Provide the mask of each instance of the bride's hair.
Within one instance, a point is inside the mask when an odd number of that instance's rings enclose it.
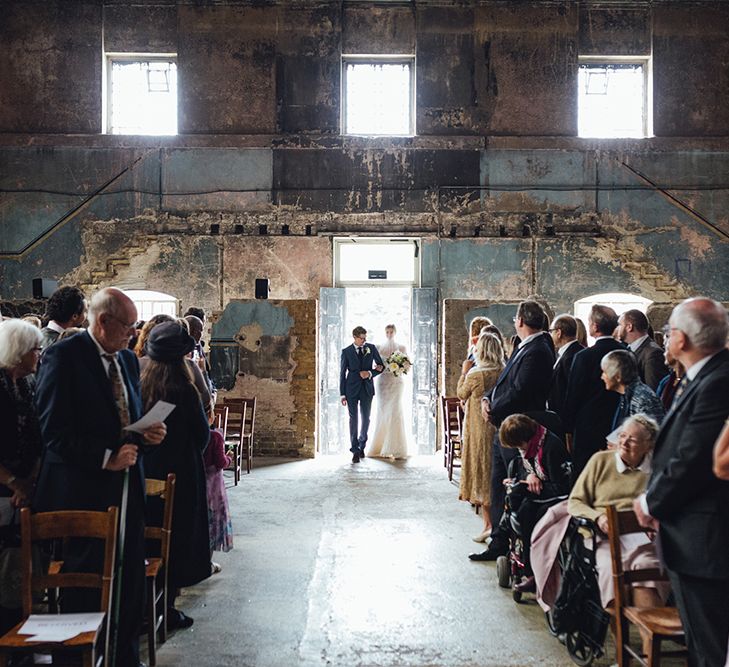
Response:
[[[478,366],[493,368],[503,368],[504,362],[504,353],[502,343],[497,336],[491,333],[482,333],[476,345],[475,354],[476,361]]]
[[[393,324],[388,324],[385,326],[385,330],[391,329],[395,332],[397,332],[397,329],[395,325]]]

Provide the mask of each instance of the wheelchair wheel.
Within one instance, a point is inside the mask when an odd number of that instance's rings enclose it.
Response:
[[[502,555],[497,558],[496,563],[497,576],[498,580],[498,585],[503,588],[509,588],[511,581],[510,565],[508,557]]]
[[[592,663],[596,656],[593,647],[589,645],[579,632],[567,634],[566,641],[566,647],[569,655],[573,662],[581,667],[589,667]]]
[[[548,629],[549,634],[554,637],[557,637],[559,633],[556,631],[552,617],[552,610],[545,612],[545,617]]]

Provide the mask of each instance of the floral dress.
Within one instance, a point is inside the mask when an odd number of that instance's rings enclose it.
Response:
[[[222,470],[230,465],[231,459],[225,453],[223,435],[218,429],[211,429],[210,440],[204,456],[207,490],[210,542],[210,551],[220,551],[229,552],[233,547],[233,534],[226,491]]]

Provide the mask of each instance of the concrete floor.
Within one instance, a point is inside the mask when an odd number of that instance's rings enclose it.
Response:
[[[158,665],[283,667],[293,665],[443,666],[572,665],[563,646],[547,634],[543,615],[534,602],[518,605],[496,583],[494,564],[472,563],[465,556],[478,547],[469,537],[479,532],[480,523],[467,504],[457,501],[457,488],[448,482],[439,457],[422,457],[394,463],[371,459],[354,466],[345,458],[324,457],[316,460],[291,462],[258,462],[254,472],[229,491],[236,545],[230,554],[215,554],[224,571],[183,594],[178,605],[196,620],[192,629],[175,633],[158,653]],[[595,665],[613,662],[605,658]]]

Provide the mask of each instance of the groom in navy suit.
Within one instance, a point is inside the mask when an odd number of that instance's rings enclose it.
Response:
[[[373,378],[381,373],[385,366],[376,347],[366,343],[367,331],[359,325],[353,331],[353,344],[342,350],[340,370],[340,393],[342,405],[348,407],[352,461],[357,464],[364,455],[364,451],[367,441],[372,400],[375,394]],[[361,427],[358,429],[358,419],[361,415]]]

